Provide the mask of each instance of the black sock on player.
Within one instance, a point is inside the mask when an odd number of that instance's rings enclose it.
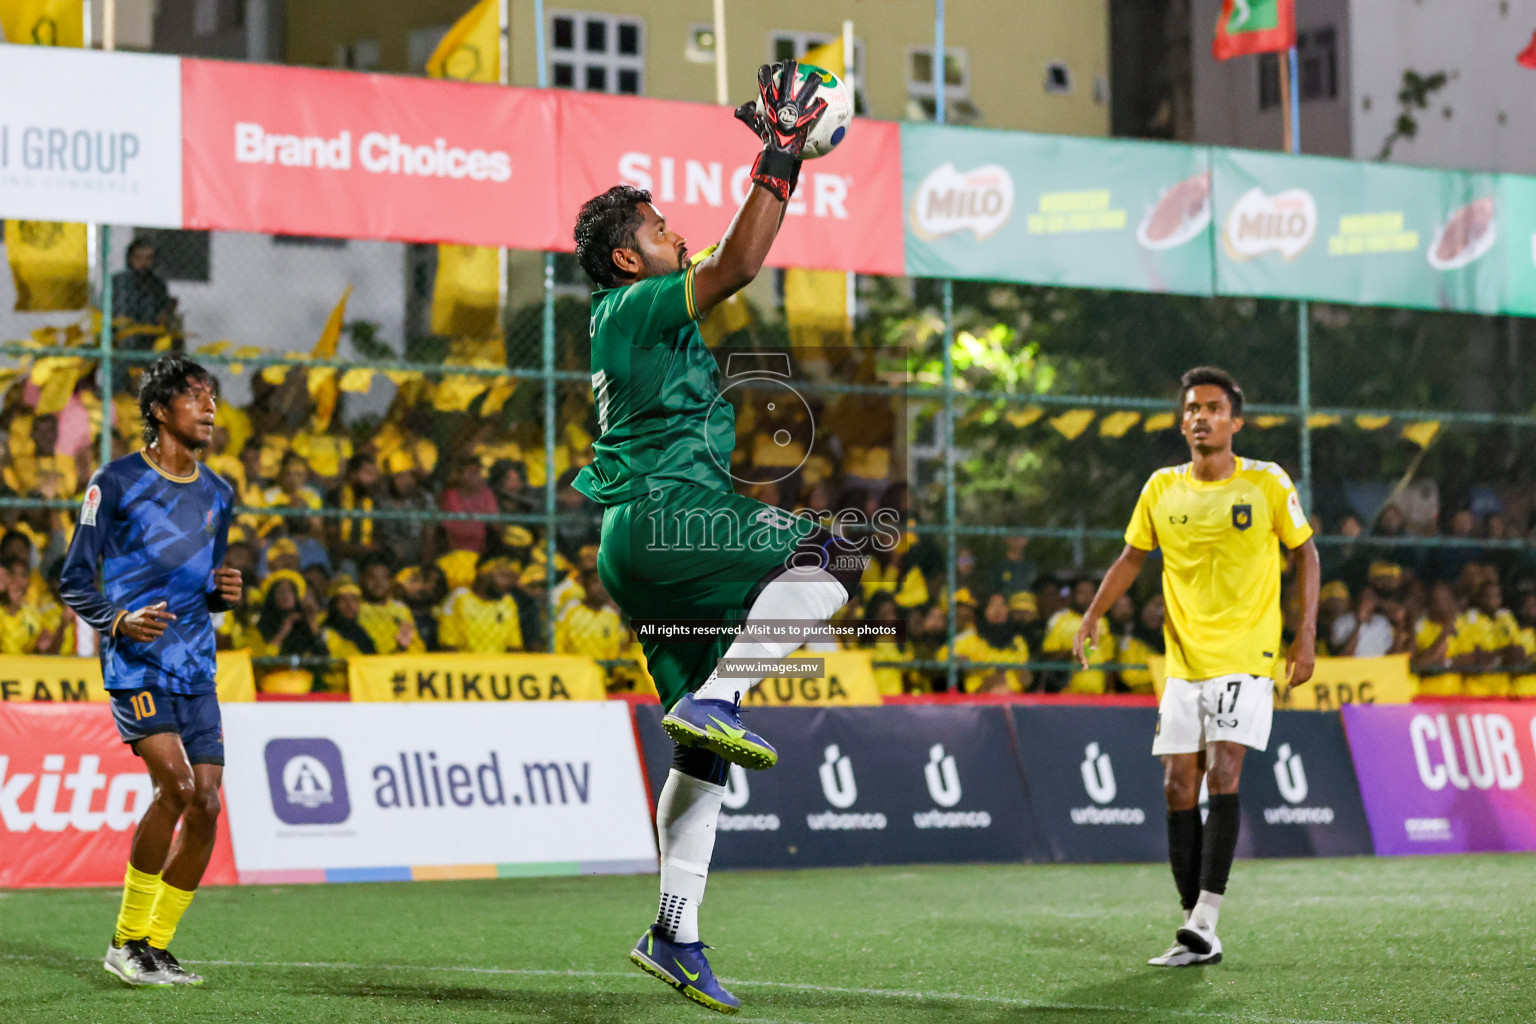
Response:
[[[1183,909],[1187,912],[1193,910],[1199,895],[1202,858],[1202,822],[1199,807],[1183,810],[1169,810],[1167,821],[1170,864]]]
[[[1202,855],[1198,889],[1215,894],[1224,894],[1236,850],[1240,827],[1240,806],[1238,793],[1209,795],[1209,812],[1203,828]]]

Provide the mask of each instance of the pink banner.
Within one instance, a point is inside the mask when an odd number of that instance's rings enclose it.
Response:
[[[549,248],[570,236],[568,220],[556,207],[556,97],[549,92],[411,78],[187,59],[183,61],[184,226],[190,228],[486,245],[535,250]]]
[[[1536,706],[1499,701],[1402,705],[1347,705],[1342,709],[1348,740],[1376,852],[1381,855],[1536,850]]]
[[[575,214],[584,201],[618,183],[651,190],[659,209],[697,252],[720,238],[750,187],[750,168],[761,147],[724,106],[572,93],[561,95],[561,163],[559,207],[564,220],[560,249],[569,251]],[[900,143],[898,125],[858,119],[833,155],[805,163],[781,233],[768,260],[774,266],[850,270],[863,273],[897,275],[904,273]]]
[[[0,702],[0,887],[116,886],[122,882],[133,830],[153,799],[153,786],[142,761],[119,738],[109,707],[102,703],[24,703]],[[221,815],[217,842],[203,884],[233,884],[237,881],[228,827]]]

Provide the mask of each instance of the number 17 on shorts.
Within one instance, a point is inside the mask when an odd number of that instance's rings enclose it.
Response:
[[[1272,725],[1274,681],[1270,678],[1239,673],[1203,680],[1167,679],[1159,706],[1158,730],[1151,751],[1154,755],[1198,753],[1212,742],[1233,742],[1258,750],[1266,749]]]

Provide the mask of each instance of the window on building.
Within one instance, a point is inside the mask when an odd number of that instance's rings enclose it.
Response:
[[[1065,62],[1055,61],[1048,63],[1046,68],[1044,88],[1047,93],[1054,93],[1063,94],[1072,92],[1072,78],[1070,68]]]
[[[685,51],[685,57],[689,62],[712,64],[716,58],[716,40],[714,26],[710,23],[697,23],[690,26]]]
[[[644,93],[644,23],[641,19],[594,12],[555,11],[549,16],[549,33],[551,80],[556,87],[639,96]]]
[[[277,234],[272,236],[272,243],[276,246],[285,246],[299,248],[337,249],[345,249],[348,244],[348,239],[321,236]]]
[[[780,30],[776,30],[769,35],[769,60],[774,62],[790,59],[800,60],[812,49],[840,39],[842,37],[820,33]],[[855,93],[855,115],[867,114],[867,98],[864,86],[864,49],[862,41],[855,38],[851,80]]]
[[[352,70],[365,71],[377,70],[380,66],[380,44],[377,38],[361,38],[348,43],[336,43],[334,62],[335,66]]]
[[[194,35],[204,37],[214,35],[219,29],[219,0],[194,0],[193,9],[192,26]]]
[[[211,235],[206,231],[167,229],[136,229],[133,237],[148,239],[156,249],[156,270],[164,280],[206,283],[211,280]]]
[[[450,29],[451,24],[437,24],[411,30],[407,36],[407,58],[408,70],[414,74],[424,73],[428,61]]]
[[[932,47],[909,47],[907,51],[906,70],[908,100],[906,117],[913,120],[933,120],[936,113],[936,63]],[[946,108],[946,120],[958,123],[975,123],[981,119],[980,113],[971,102],[969,94],[969,65],[967,53],[963,48],[946,48],[944,64],[944,77]]]
[[[1336,99],[1338,94],[1337,32],[1332,26],[1297,32],[1299,98],[1301,102]],[[1261,110],[1280,106],[1282,100],[1281,75],[1288,62],[1288,55],[1283,53],[1260,54],[1259,71],[1259,105]]]

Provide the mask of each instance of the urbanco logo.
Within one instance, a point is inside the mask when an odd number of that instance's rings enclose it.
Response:
[[[1110,804],[1117,794],[1117,787],[1109,754],[1101,752],[1098,742],[1091,742],[1085,749],[1085,758],[1080,767],[1085,788],[1090,798],[1099,804]]]
[[[924,772],[929,794],[935,804],[941,807],[953,807],[962,799],[962,791],[956,761],[953,755],[946,755],[943,744],[936,744],[931,747],[929,760],[925,767]]]
[[[833,807],[844,809],[851,807],[857,800],[857,790],[850,758],[841,754],[839,745],[833,744],[826,747],[824,753],[825,760],[818,770],[824,796]]]

